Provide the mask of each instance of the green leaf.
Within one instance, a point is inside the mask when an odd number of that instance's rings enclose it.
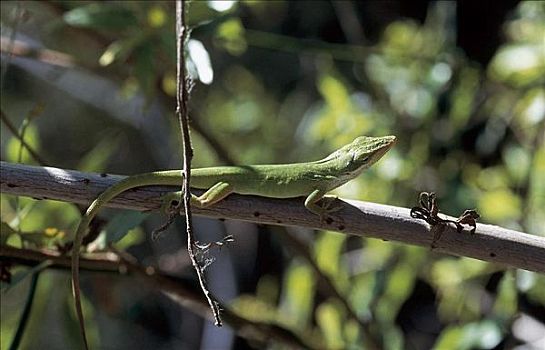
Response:
[[[335,303],[329,302],[325,302],[318,306],[316,313],[316,319],[318,324],[324,335],[328,349],[341,349],[345,348],[345,344],[343,336],[343,327],[345,320]]]
[[[476,348],[483,349],[490,349],[495,347],[501,341],[502,337],[500,327],[494,322],[486,319],[480,322],[474,322],[459,326],[448,327],[445,331],[443,331],[433,349],[440,350],[446,349],[453,350],[472,349]]]
[[[144,94],[149,102],[153,96],[155,88],[155,81],[156,75],[154,70],[155,64],[154,65],[155,57],[154,50],[155,44],[150,40],[135,48],[134,53],[136,61],[135,68],[135,75],[138,81],[141,90]]]
[[[521,207],[522,205],[520,197],[519,197],[509,189],[505,188],[491,191],[484,192],[479,199],[477,208],[482,217],[494,223],[505,222],[518,219],[521,214]]]
[[[3,284],[2,289],[3,294],[21,282],[28,277],[43,270],[52,265],[53,262],[50,260],[45,260],[39,264],[29,269],[16,273],[13,277],[10,284]]]
[[[1,223],[0,232],[0,244],[5,244],[9,236],[13,234],[17,234],[17,232],[6,223],[2,221]]]
[[[292,263],[287,270],[284,285],[284,295],[281,307],[283,315],[286,315],[289,324],[298,329],[305,329],[310,319],[312,312],[312,307],[314,298],[315,282],[312,270],[307,265],[299,263]]]
[[[106,242],[111,243],[117,242],[123,238],[129,231],[139,225],[149,214],[133,211],[126,210],[115,216],[108,223],[104,229],[104,231],[106,234]]]
[[[119,147],[120,139],[115,132],[105,132],[98,143],[80,160],[77,168],[82,171],[100,171],[106,168],[111,156],[118,151]]]
[[[518,87],[535,83],[542,82],[545,71],[545,51],[542,43],[536,44],[516,44],[506,45],[499,49],[498,52],[490,62],[488,72],[492,79],[512,84]]]
[[[461,349],[460,345],[461,341],[460,340],[463,334],[463,332],[460,326],[452,326],[445,329],[440,335],[437,342],[433,348],[434,350],[453,349]]]
[[[211,8],[208,3],[208,1],[191,1],[187,15],[188,24],[190,28],[194,28],[211,22],[215,19],[222,17],[224,14]]]
[[[321,271],[330,276],[340,290],[345,290],[349,283],[348,280],[348,273],[345,266],[341,264],[341,256],[344,246],[346,240],[346,236],[335,232],[323,232],[314,245],[316,263],[317,263]]]
[[[237,18],[233,18],[226,21],[222,23],[217,27],[215,36],[215,40],[216,44],[222,47],[232,55],[237,56],[241,55],[245,52],[247,48],[247,44],[245,36],[245,29],[241,21]]]
[[[188,67],[193,76],[197,76],[200,81],[204,84],[208,85],[212,83],[213,79],[213,70],[211,64],[210,57],[206,49],[201,41],[193,39],[190,39],[187,45],[187,49],[189,54]]]
[[[34,159],[32,157],[25,148],[23,148],[22,157],[19,157],[21,146],[20,142],[16,137],[11,137],[7,143],[6,152],[6,160],[12,162],[30,163],[34,163]],[[24,139],[27,144],[35,150],[39,150],[39,134],[37,128],[33,125],[28,125],[25,132]]]
[[[121,39],[113,42],[108,46],[99,59],[99,64],[102,66],[107,66],[112,64],[115,62],[125,62],[133,52],[137,50],[139,46],[143,43],[145,43],[149,36],[146,32],[140,32],[127,38]],[[147,69],[152,70],[151,66]],[[138,60],[138,52],[137,55],[136,53]]]
[[[274,305],[263,301],[251,295],[242,295],[231,302],[230,307],[239,315],[248,318],[249,320],[263,322],[274,322],[276,319],[276,315],[277,311]]]
[[[507,271],[504,275],[500,282],[498,289],[498,295],[494,304],[494,311],[497,316],[502,320],[506,320],[507,321],[514,317],[517,312],[518,308],[517,298],[518,298],[515,278],[514,277],[512,271]]]
[[[109,3],[105,4],[99,3],[95,3],[76,8],[65,13],[62,17],[67,24],[78,27],[102,30],[120,30],[125,29],[131,26],[137,26],[138,23],[136,18],[133,13],[126,8]]]

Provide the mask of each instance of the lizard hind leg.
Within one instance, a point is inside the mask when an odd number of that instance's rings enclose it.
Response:
[[[211,187],[205,192],[201,195],[197,197],[197,196],[192,195],[191,204],[197,207],[201,208],[205,208],[210,206],[220,201],[225,198],[230,194],[233,193],[233,186],[226,182],[218,182]]]
[[[226,182],[218,182],[211,187],[200,196],[191,195],[191,204],[199,208],[205,208],[219,202],[233,192],[233,186]],[[183,192],[179,191],[177,192],[170,193],[164,196],[162,201],[161,210],[169,215],[175,211],[183,210],[181,204],[180,199]]]
[[[178,191],[167,194],[163,197],[160,210],[168,216],[168,221],[152,232],[153,241],[157,239],[161,233],[165,231],[173,222],[179,212],[183,212],[183,207],[180,200],[182,195],[182,191]],[[200,196],[191,195],[191,204],[199,208],[205,208],[218,202],[226,197],[233,192],[231,185],[225,182],[218,182]]]

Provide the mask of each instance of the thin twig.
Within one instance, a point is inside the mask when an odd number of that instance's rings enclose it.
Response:
[[[19,24],[22,18],[21,13],[22,15],[21,8],[21,3],[20,1],[16,3],[15,13],[15,17],[12,29],[10,34],[8,46],[8,52],[12,50]],[[0,73],[0,91],[2,91],[5,78],[11,60],[12,54],[9,52],[6,61],[4,64]]]
[[[14,350],[19,349],[20,344],[27,326],[32,308],[37,287],[39,278],[41,271],[38,271],[31,276],[31,281],[29,289],[22,314],[14,336],[9,349]]]
[[[183,142],[183,172],[185,176],[183,177],[182,196],[185,211],[185,215],[187,239],[187,248],[192,264],[196,271],[201,288],[213,313],[216,326],[221,327],[222,325],[219,306],[212,296],[207,286],[203,269],[197,260],[195,250],[195,239],[192,230],[191,199],[190,183],[191,163],[193,156],[193,151],[189,131],[189,117],[188,108],[189,92],[188,79],[186,79],[185,64],[184,45],[186,41],[188,27],[185,18],[185,9],[186,1],[181,0],[177,0],[176,5],[176,23],[177,45],[177,107],[176,112],[179,121]]]
[[[11,122],[7,116],[5,115],[4,111],[0,109],[0,117],[2,121],[7,127],[15,138],[19,141],[24,148],[26,148],[29,153],[35,161],[41,165],[47,165],[47,162],[22,138],[17,129]]]
[[[357,10],[353,2],[351,1],[332,1],[331,3],[338,19],[338,22],[348,42],[353,45],[361,45],[366,43],[363,27],[358,17]]]
[[[10,346],[10,350],[14,350],[19,349],[22,338],[27,327],[35,296],[39,278],[41,271],[36,271],[31,277],[31,282],[27,292],[27,296],[21,317],[14,336]],[[32,119],[40,113],[43,109],[43,105],[36,105],[27,115],[22,124],[19,131],[15,134],[19,138],[18,162],[22,163],[24,144],[23,145],[26,130]],[[19,197],[16,197],[16,204],[17,232],[20,232],[21,216],[20,218],[21,212]],[[5,118],[3,114],[1,118]],[[42,162],[41,165],[45,165]]]

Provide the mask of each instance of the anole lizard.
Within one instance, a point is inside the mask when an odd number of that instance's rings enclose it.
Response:
[[[207,207],[223,199],[232,193],[277,198],[307,197],[304,204],[307,209],[321,217],[336,209],[330,209],[327,200],[322,206],[317,203],[323,199],[332,199],[325,194],[353,179],[380,159],[396,142],[396,136],[372,137],[361,136],[321,160],[304,163],[240,166],[226,166],[191,169],[190,187],[207,190],[200,196],[192,195],[191,204],[200,208]],[[83,237],[87,231],[91,221],[103,205],[120,194],[132,188],[156,185],[181,185],[183,175],[181,170],[168,170],[130,176],[108,188],[93,201],[80,221],[75,235],[72,253],[72,285],[76,310],[86,348],[88,348],[85,334],[79,289],[79,254]],[[167,195],[164,200],[169,201],[174,197]]]

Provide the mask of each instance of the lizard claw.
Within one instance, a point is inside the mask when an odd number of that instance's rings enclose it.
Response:
[[[321,200],[319,213],[320,219],[321,224],[325,223],[330,224],[332,220],[328,215],[329,214],[336,212],[342,209],[342,205],[336,204],[338,205],[334,205],[338,198],[338,196],[324,196]]]
[[[323,209],[324,214],[327,214],[332,213],[338,211],[342,209],[342,205],[332,205],[338,200],[338,196],[326,196],[324,197],[323,197],[321,202],[322,202],[321,208]]]

